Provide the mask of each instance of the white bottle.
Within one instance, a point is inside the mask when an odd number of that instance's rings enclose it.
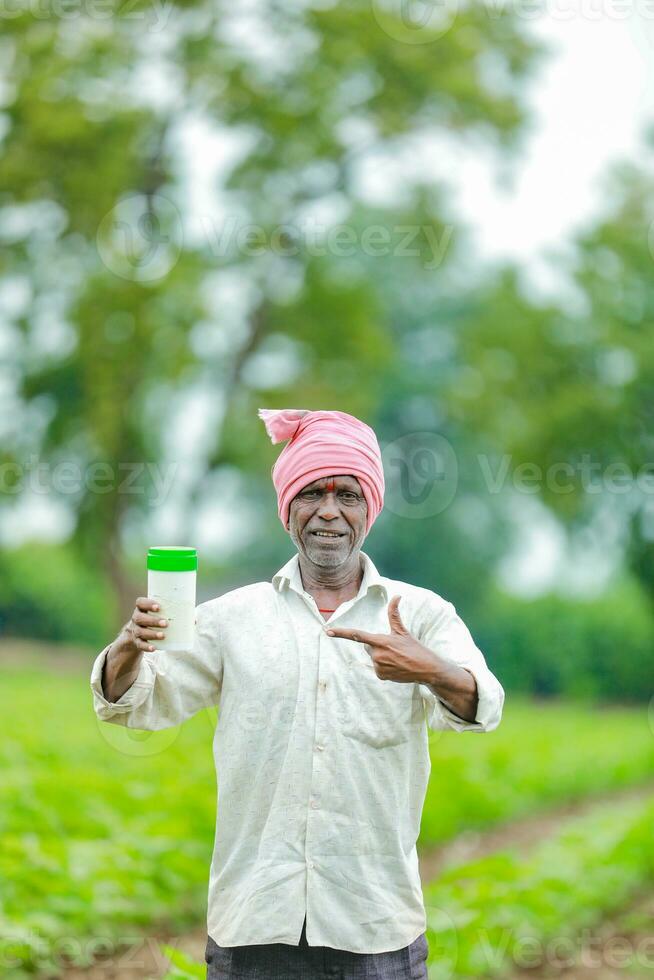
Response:
[[[196,581],[198,562],[196,548],[157,546],[149,549],[147,559],[148,581],[148,597],[158,601],[160,609],[156,615],[169,621],[167,627],[162,628],[165,637],[161,640],[154,639],[149,642],[155,649],[170,652],[193,650],[195,639]]]

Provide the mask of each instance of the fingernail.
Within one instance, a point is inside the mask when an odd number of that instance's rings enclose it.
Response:
[[[153,610],[159,610],[159,605],[154,605],[153,608]]]
[[[161,626],[165,626],[167,625],[167,621],[164,619],[163,619],[159,621],[159,625]]]
[[[329,629],[325,632],[327,632],[327,634],[332,636],[336,634],[335,633],[333,630],[329,630]]]

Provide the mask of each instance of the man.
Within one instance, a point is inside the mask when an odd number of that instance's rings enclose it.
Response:
[[[500,724],[505,693],[452,605],[433,591],[381,576],[361,546],[382,507],[385,486],[380,449],[373,430],[357,418],[337,411],[259,410],[273,443],[290,440],[272,469],[280,519],[298,551],[271,580],[236,589],[196,607],[196,647],[180,655],[155,652],[150,642],[164,633],[153,601],[142,598],[119,638],[95,660],[91,677],[96,714],[103,720],[147,731],[177,725],[207,705],[220,705],[214,749],[219,789],[216,835],[209,882],[206,961],[210,980],[288,980],[292,978],[426,978],[426,921],[415,845],[429,774],[428,729],[489,732]]]

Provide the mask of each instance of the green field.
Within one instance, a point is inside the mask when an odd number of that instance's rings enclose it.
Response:
[[[0,748],[0,821],[3,846],[0,855],[0,919],[6,967],[12,977],[56,975],[64,951],[80,966],[91,961],[97,934],[118,944],[126,937],[161,929],[175,935],[205,923],[207,885],[215,823],[216,787],[211,747],[216,711],[204,710],[180,728],[146,734],[99,722],[93,711],[87,670],[59,671],[33,663],[22,668],[3,667],[2,708],[6,733]],[[432,772],[419,845],[424,849],[443,843],[465,830],[481,830],[562,804],[654,780],[654,740],[645,709],[550,704],[507,697],[503,722],[497,731],[484,735],[434,732],[431,738]],[[654,879],[654,813],[646,801],[615,804],[585,817],[586,824],[543,843],[525,858],[503,853],[447,871],[425,887],[433,977],[442,978],[449,939],[438,910],[448,910],[456,940],[457,964],[465,976],[499,975],[507,966],[499,954],[490,967],[485,942],[495,948],[502,939],[506,959],[521,928],[545,938],[563,927],[575,930],[620,907]]]

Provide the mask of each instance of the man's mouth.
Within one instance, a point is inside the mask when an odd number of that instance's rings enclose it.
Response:
[[[339,538],[345,535],[343,533],[328,531],[312,531],[311,534],[321,539],[330,540]]]

